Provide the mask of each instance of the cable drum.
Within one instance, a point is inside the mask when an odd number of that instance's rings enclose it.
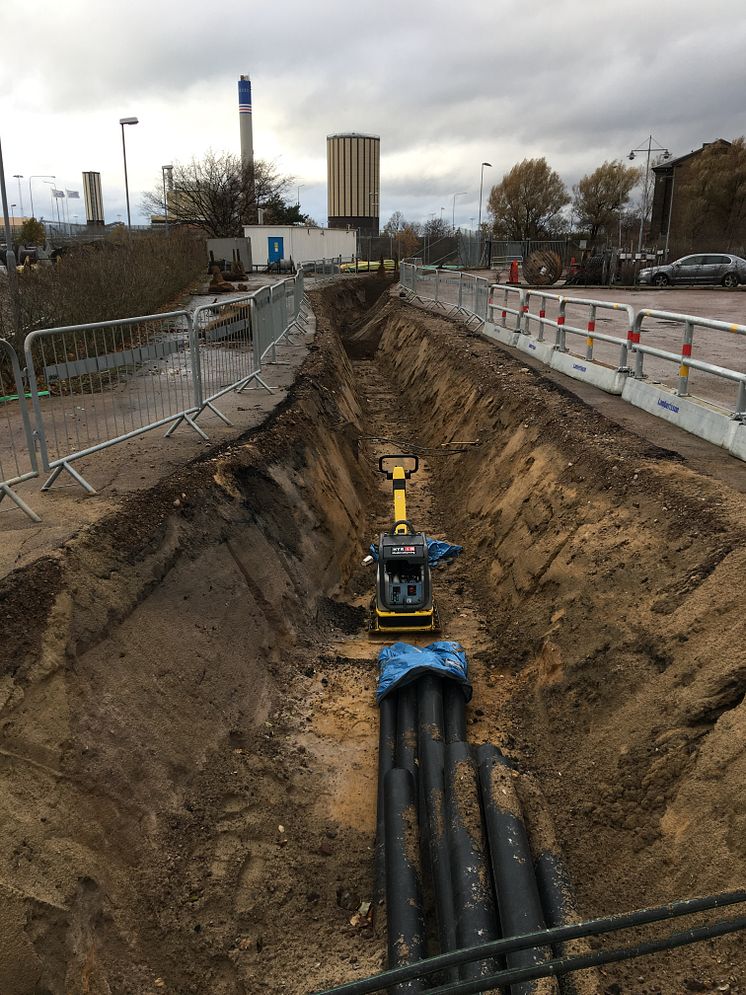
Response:
[[[554,284],[561,276],[563,267],[562,260],[558,253],[550,250],[535,250],[523,259],[522,270],[524,279],[529,285],[538,286],[548,286]]]

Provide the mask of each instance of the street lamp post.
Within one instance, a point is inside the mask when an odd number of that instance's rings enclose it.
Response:
[[[18,187],[19,198],[20,212],[20,216],[23,217],[24,213],[22,194],[21,180],[24,178],[22,174],[13,174],[13,178],[17,179]]]
[[[137,117],[126,117],[119,120],[122,133],[123,160],[124,168],[125,190],[126,197],[127,219],[128,230],[131,228],[131,220],[129,196],[127,167],[126,156],[126,152],[125,133],[124,129],[126,125],[137,125],[139,122]]]
[[[29,177],[29,193],[31,212],[31,217],[35,217],[33,199],[32,180],[40,178],[46,180],[51,180],[56,182],[56,176],[45,174],[34,174]]]
[[[466,195],[468,191],[461,191],[453,194],[452,201],[452,228],[455,232],[455,202],[457,197],[461,195]]]
[[[636,154],[646,152],[646,165],[645,178],[643,190],[643,199],[638,242],[638,254],[642,252],[643,232],[648,208],[649,194],[649,184],[650,162],[652,151],[661,152],[664,160],[671,158],[671,154],[669,150],[663,147],[656,141],[652,135],[649,135],[647,145],[637,148],[632,149],[628,156],[629,160],[634,160]]]
[[[167,198],[166,175],[167,171],[173,170],[173,165],[171,164],[161,166],[162,172],[162,178],[164,202],[164,214],[166,231],[168,231],[168,203]]]
[[[301,184],[297,185],[297,206],[300,207],[300,189],[304,188],[305,185]]]
[[[19,336],[21,329],[20,303],[15,254],[13,247],[13,241],[8,213],[8,202],[6,190],[2,148],[0,143],[0,212],[4,226],[6,246],[6,265],[12,321],[15,334]]]
[[[492,164],[488,162],[481,162],[480,179],[479,209],[478,214],[478,230],[481,231],[482,204],[483,198],[483,184],[484,170],[485,166],[491,168]]]

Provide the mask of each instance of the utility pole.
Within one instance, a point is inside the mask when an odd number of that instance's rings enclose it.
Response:
[[[6,261],[13,328],[17,343],[20,336],[21,327],[20,316],[20,302],[17,270],[10,223],[1,142],[0,143],[0,195],[2,202],[2,207],[6,246]]]

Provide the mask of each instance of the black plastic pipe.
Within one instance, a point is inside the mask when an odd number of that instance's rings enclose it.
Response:
[[[537,881],[546,923],[550,927],[557,927],[575,923],[579,920],[572,885],[555,831],[547,802],[539,785],[531,775],[523,773],[515,785],[524,811],[534,859]],[[587,970],[562,979],[563,995],[596,995],[602,984],[597,972]],[[578,938],[554,944],[555,957],[580,956],[590,953],[590,947],[586,938]]]
[[[462,947],[489,942],[497,938],[497,929],[491,877],[485,850],[476,766],[467,743],[455,742],[445,746],[445,789],[447,826],[458,945]],[[495,964],[489,959],[480,962],[462,963],[459,972],[463,979],[477,978],[494,973]]]
[[[389,967],[393,968],[420,962],[426,955],[426,939],[419,868],[419,838],[416,810],[415,784],[411,772],[394,767],[385,775],[384,792],[386,864],[386,900],[388,955]],[[421,979],[411,979],[399,983],[389,988],[391,995],[402,995],[424,991],[426,987]]]
[[[375,856],[375,901],[379,901],[384,897],[385,883],[384,792],[385,775],[394,767],[395,753],[396,723],[397,708],[396,694],[392,693],[382,699],[379,706],[379,738],[376,833]]]
[[[746,929],[746,915],[732,920],[724,921],[672,934],[662,938],[641,942],[632,946],[598,951],[584,955],[566,957],[529,968],[516,968],[503,971],[476,981],[461,982],[430,989],[429,995],[476,995],[496,987],[511,986],[518,982],[541,978],[562,976],[567,973],[611,963],[624,961],[718,937]]]
[[[417,682],[418,706],[418,736],[419,772],[422,797],[422,833],[425,838],[438,930],[439,949],[441,953],[456,949],[458,945],[446,821],[444,773],[444,728],[442,680],[434,675],[426,675]],[[450,980],[456,980],[458,974],[454,967],[449,974]]]
[[[461,686],[455,681],[448,679],[444,681],[443,696],[445,727],[445,740],[446,744],[466,741],[466,700]]]
[[[529,841],[520,804],[513,782],[516,775],[505,763],[501,754],[493,745],[485,744],[477,750],[478,762],[486,831],[497,898],[498,913],[501,935],[508,937],[539,931],[546,928]],[[550,960],[552,951],[545,947],[515,951],[506,956],[507,968],[532,967]],[[557,981],[546,979],[511,985],[510,995],[558,995]]]
[[[676,901],[663,905],[592,919],[521,936],[506,938],[433,957],[418,965],[385,972],[369,978],[356,980],[316,994],[319,995],[373,995],[392,984],[419,976],[426,976],[454,965],[459,965],[475,959],[508,954],[513,951],[548,944],[554,945],[561,942],[605,934],[740,904],[746,904],[746,888],[710,896]]]
[[[396,744],[395,757],[395,766],[409,771],[417,784],[417,694],[416,687],[413,683],[399,689],[397,696]]]

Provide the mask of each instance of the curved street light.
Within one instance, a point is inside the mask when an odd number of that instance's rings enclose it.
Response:
[[[20,212],[20,216],[23,217],[24,210],[23,205],[22,189],[21,185],[21,181],[24,177],[23,174],[13,174],[13,178],[17,179],[18,186],[19,198]]]
[[[164,218],[166,231],[168,231],[168,208],[167,193],[166,178],[167,172],[170,176],[173,169],[173,164],[169,164],[161,166],[162,174],[163,193],[164,203]]]
[[[35,217],[33,200],[32,181],[40,178],[46,181],[51,180],[56,182],[56,176],[48,174],[35,174],[30,176],[28,181],[31,212],[31,217]]]
[[[642,252],[643,231],[648,208],[649,192],[649,184],[650,162],[652,151],[661,152],[664,160],[670,159],[671,155],[670,151],[659,144],[652,135],[649,135],[647,145],[632,149],[627,156],[630,161],[634,160],[638,153],[646,153],[646,165],[645,178],[643,190],[643,197],[638,244],[638,253]]]
[[[455,202],[457,197],[461,195],[467,195],[468,191],[462,191],[453,194],[452,199],[452,228],[455,232]]]

